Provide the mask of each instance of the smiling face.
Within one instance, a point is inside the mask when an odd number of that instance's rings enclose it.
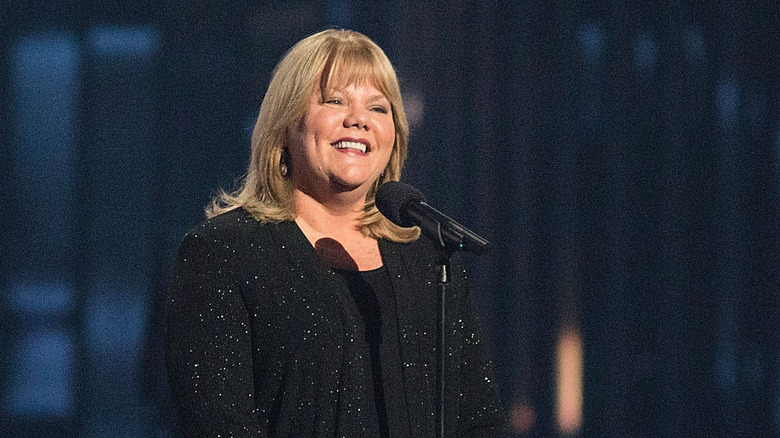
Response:
[[[289,131],[290,175],[294,188],[321,202],[327,201],[329,197],[347,192],[353,193],[356,199],[364,199],[369,190],[386,167],[394,146],[396,134],[391,105],[383,93],[371,84],[353,84],[322,92],[318,86],[309,101],[305,115],[298,125]]]

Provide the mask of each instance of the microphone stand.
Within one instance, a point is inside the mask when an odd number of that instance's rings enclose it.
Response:
[[[486,252],[489,247],[489,242],[420,200],[417,204],[411,204],[407,206],[406,213],[421,229],[431,240],[438,244],[439,250],[439,277],[437,281],[439,313],[437,320],[438,342],[437,361],[436,438],[445,438],[446,387],[446,329],[446,297],[449,273],[450,257],[456,250],[468,250],[480,254]]]
[[[439,252],[439,276],[437,284],[439,313],[437,320],[438,348],[437,357],[437,391],[436,404],[437,408],[436,423],[436,438],[445,438],[446,376],[446,348],[447,344],[446,339],[446,297],[450,259],[452,252],[442,245]]]
[[[446,350],[447,346],[446,311],[447,286],[449,281],[450,256],[456,251],[460,245],[452,245],[453,240],[449,238],[449,230],[442,230],[441,223],[437,223],[437,238],[439,246],[438,279],[437,283],[438,297],[437,303],[439,308],[437,323],[438,345],[436,370],[437,382],[437,389],[436,406],[437,410],[436,421],[436,438],[445,438],[446,398],[446,374],[447,364],[446,360],[447,354]]]

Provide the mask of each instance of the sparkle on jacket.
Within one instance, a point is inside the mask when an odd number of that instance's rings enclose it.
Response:
[[[343,280],[319,259],[311,245],[295,223],[262,224],[241,208],[202,222],[186,235],[180,247],[165,306],[166,361],[173,399],[178,411],[185,437],[379,437],[372,390],[371,369],[362,319]],[[408,437],[433,437],[435,429],[436,376],[437,250],[423,238],[409,244],[379,240],[382,260],[389,272],[396,299],[403,381],[410,427]],[[504,413],[500,403],[487,350],[480,337],[465,274],[455,256],[447,290],[446,437],[481,437],[506,436]]]

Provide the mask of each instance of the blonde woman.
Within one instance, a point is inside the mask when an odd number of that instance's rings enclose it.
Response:
[[[276,66],[253,133],[251,162],[242,186],[235,193],[223,193],[207,208],[208,219],[189,232],[181,244],[166,304],[166,349],[169,380],[185,436],[308,437],[430,437],[434,435],[436,402],[436,248],[413,228],[401,228],[388,221],[374,206],[374,196],[381,182],[399,179],[407,151],[408,128],[395,71],[383,51],[363,34],[345,30],[327,30],[299,41]],[[474,319],[465,275],[461,269],[451,285],[450,364],[448,370],[447,436],[472,437],[505,436],[504,419],[487,354]]]

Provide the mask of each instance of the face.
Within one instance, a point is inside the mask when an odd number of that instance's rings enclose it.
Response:
[[[387,166],[395,141],[395,127],[390,103],[384,95],[372,85],[349,85],[324,95],[318,88],[314,92],[302,121],[290,132],[289,147],[291,165],[290,174],[294,187],[316,198],[344,192],[352,192],[363,197]]]

